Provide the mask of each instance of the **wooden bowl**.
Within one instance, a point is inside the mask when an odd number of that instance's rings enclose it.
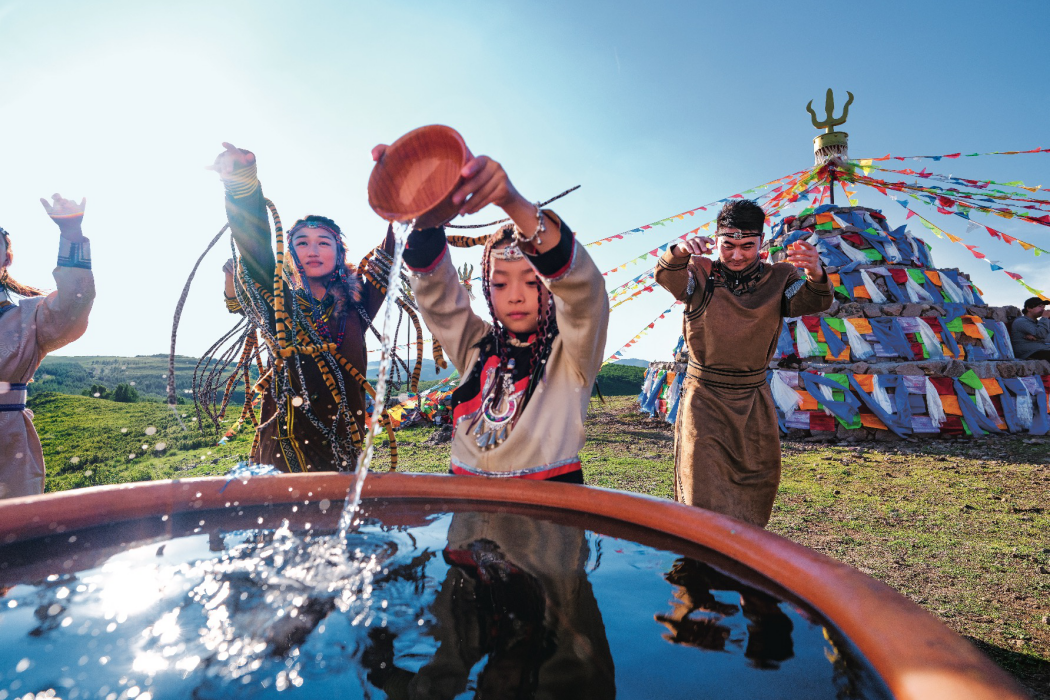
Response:
[[[415,228],[419,229],[440,226],[455,218],[460,206],[452,202],[452,195],[462,181],[460,170],[473,157],[460,134],[452,128],[441,125],[429,125],[411,131],[391,144],[373,169],[368,182],[369,204],[378,215],[389,221],[416,221]]]

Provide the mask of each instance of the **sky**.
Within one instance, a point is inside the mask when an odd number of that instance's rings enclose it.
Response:
[[[584,243],[647,224],[811,166],[814,129],[804,107],[811,99],[820,113],[826,88],[855,94],[846,126],[852,158],[1050,148],[1047,27],[1050,3],[898,2],[828,4],[824,2],[453,2],[448,0],[159,2],[18,0],[0,4],[0,223],[15,239],[14,278],[50,288],[58,237],[37,199],[55,193],[88,200],[84,229],[91,240],[98,294],[87,334],[58,355],[148,355],[168,352],[173,310],[193,264],[225,222],[222,185],[206,168],[226,140],[256,152],[263,189],[287,223],[311,212],[333,217],[347,234],[350,258],[356,261],[380,240],[386,226],[366,204],[371,149],[423,124],[446,123],[461,132],[472,151],[499,160],[522,195],[540,201],[577,184],[582,188],[553,206]],[[227,237],[204,260],[192,286],[179,333],[179,354],[199,355],[234,322],[222,303],[222,263],[230,256]],[[1050,186],[1050,153],[904,164],[963,177]],[[1020,304],[1029,292],[958,246],[933,239],[935,263],[970,271],[990,304]],[[672,303],[660,289],[613,311],[605,355],[611,355]],[[589,250],[605,271],[695,227],[707,219],[690,220]],[[1050,264],[1018,248],[968,234],[983,252],[1039,289],[1050,291]],[[626,356],[667,360],[680,331],[681,313],[662,319]],[[996,220],[991,225],[1050,250],[1050,228]],[[902,208],[885,198],[861,195],[861,204],[883,208],[896,226],[904,222]],[[610,288],[644,271],[639,263],[607,278]],[[503,214],[491,206],[463,223],[492,221]],[[966,227],[931,213],[934,222],[961,236]],[[477,251],[454,251],[455,262],[477,262]]]

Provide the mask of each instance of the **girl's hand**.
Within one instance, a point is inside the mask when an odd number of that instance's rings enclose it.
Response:
[[[453,195],[453,202],[461,206],[458,214],[465,215],[476,213],[489,204],[495,204],[514,217],[514,212],[507,208],[532,207],[514,187],[501,164],[484,155],[473,158],[462,167],[461,174],[465,181]]]
[[[819,253],[813,245],[805,241],[798,241],[790,245],[787,255],[787,261],[796,267],[805,271],[809,279],[821,284],[826,278],[821,262]]]
[[[243,168],[253,165],[256,161],[256,157],[252,152],[245,149],[240,149],[227,142],[223,142],[223,146],[225,150],[218,155],[212,165],[207,168],[217,172],[221,177],[225,178],[234,172]]]
[[[64,199],[60,194],[56,193],[52,197],[53,202],[49,203],[46,198],[39,198],[48,215],[53,219],[59,219],[79,217],[83,217],[86,205],[86,197],[82,199],[79,204],[72,200]]]
[[[714,249],[715,244],[712,238],[704,236],[698,236],[676,244],[672,249],[672,254],[678,257],[697,256],[704,256],[710,254]]]
[[[83,237],[81,226],[86,206],[86,197],[82,199],[80,203],[63,198],[60,194],[56,193],[52,197],[50,204],[46,198],[39,199],[48,215],[59,227],[62,236],[73,241],[77,241]]]

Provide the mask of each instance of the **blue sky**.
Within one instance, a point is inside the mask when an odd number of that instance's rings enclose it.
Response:
[[[370,147],[426,123],[446,123],[461,131],[472,150],[500,160],[523,195],[540,200],[579,183],[583,187],[556,206],[585,242],[673,215],[811,165],[815,133],[804,108],[809,99],[821,107],[827,87],[856,95],[847,126],[852,157],[998,151],[1050,146],[1045,35],[1050,6],[1043,2],[816,3],[464,2],[437,1],[341,2],[35,2],[0,3],[0,224],[16,237],[15,277],[45,287],[50,282],[58,236],[36,199],[56,191],[90,200],[85,227],[92,239],[98,294],[89,332],[62,354],[149,354],[166,352],[174,305],[193,262],[224,222],[221,185],[205,168],[226,139],[257,152],[264,189],[288,222],[306,213],[324,213],[341,223],[355,259],[377,242],[384,225],[366,205]],[[231,322],[219,298],[227,243],[205,260],[184,313],[179,352],[200,354]],[[1050,154],[981,158],[928,164],[934,172],[1050,186]],[[947,241],[933,241],[937,264],[971,271],[991,303],[1016,303],[1028,293]],[[606,354],[612,353],[671,303],[660,290],[614,311]],[[1050,291],[1047,260],[986,239],[970,241],[1039,288]],[[680,227],[593,250],[600,269],[607,269],[697,225]],[[627,354],[650,358],[666,356],[678,333],[678,316],[666,319]],[[1050,248],[1047,228],[1002,222],[1001,229]],[[861,200],[903,220],[898,205],[875,196]],[[639,264],[610,279],[610,287],[643,271]],[[498,219],[499,211],[485,210],[474,221]],[[965,228],[933,219],[961,236]]]

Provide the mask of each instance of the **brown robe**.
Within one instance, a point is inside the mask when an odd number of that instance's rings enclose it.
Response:
[[[797,269],[788,263],[764,264],[755,289],[737,296],[724,287],[715,287],[704,309],[708,261],[701,260],[702,270],[667,251],[658,262],[655,280],[685,304],[684,333],[690,357],[675,428],[675,500],[725,514],[764,528],[770,517],[781,474],[780,440],[774,401],[765,377],[776,347],[783,318],[816,313],[828,309],[833,298],[829,280],[820,285],[807,280],[788,297],[787,293],[801,278]]]

